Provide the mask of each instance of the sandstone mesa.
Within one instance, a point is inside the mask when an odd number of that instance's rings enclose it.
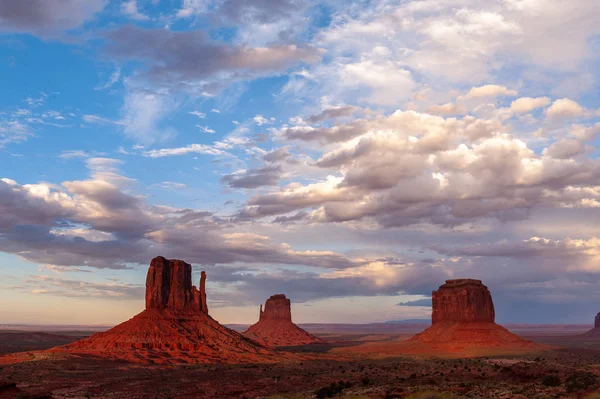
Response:
[[[291,309],[291,301],[283,294],[278,294],[270,297],[265,303],[264,310],[262,305],[260,306],[259,317],[259,321],[250,327],[244,334],[262,344],[268,346],[289,346],[302,345],[316,343],[321,343],[324,341],[302,329],[292,322]]]
[[[206,273],[202,271],[199,291],[192,283],[192,266],[182,260],[168,260],[160,256],[153,259],[149,268],[146,283],[146,309],[131,319],[105,332],[95,334],[88,338],[65,346],[51,349],[56,352],[80,353],[139,362],[160,363],[183,363],[252,362],[269,361],[273,355],[271,351],[239,333],[220,324],[208,314],[205,289]]]

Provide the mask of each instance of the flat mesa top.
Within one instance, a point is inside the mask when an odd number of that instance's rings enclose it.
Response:
[[[275,294],[277,295],[273,295],[268,299],[287,299],[285,295],[286,294]]]
[[[479,285],[483,285],[482,280],[472,279],[466,278],[468,279],[454,279],[446,280],[444,285],[441,287],[454,287],[469,284]]]

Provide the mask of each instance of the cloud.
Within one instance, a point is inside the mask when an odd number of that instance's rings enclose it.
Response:
[[[0,148],[4,147],[8,144],[14,143],[18,143],[26,140],[33,135],[33,132],[29,126],[21,122],[14,120],[4,121],[0,120]]]
[[[290,153],[288,151],[287,147],[282,147],[271,151],[267,153],[263,156],[264,161],[272,163],[277,162],[283,161],[286,159],[290,157]]]
[[[312,123],[317,123],[328,120],[342,118],[350,116],[359,110],[359,107],[348,105],[350,106],[341,106],[328,108],[324,110],[318,114],[310,116],[307,120],[307,122]]]
[[[467,111],[464,106],[460,104],[451,103],[447,103],[442,105],[434,105],[427,108],[426,111],[429,113],[439,115],[450,115],[465,114]]]
[[[145,21],[150,20],[148,16],[138,11],[137,0],[125,0],[121,5],[121,13],[125,16],[133,20],[140,21]]]
[[[262,126],[268,124],[272,124],[273,122],[273,118],[269,119],[265,118],[261,115],[256,115],[253,119],[253,120],[258,126]]]
[[[63,151],[59,156],[59,158],[63,159],[80,158],[86,158],[90,156],[86,151],[80,150],[66,150],[68,151]]]
[[[168,148],[164,149],[152,150],[144,152],[144,156],[155,158],[159,158],[169,156],[173,156],[184,155],[192,153],[196,153],[210,155],[221,155],[225,154],[225,152],[212,146],[203,144],[191,144],[185,147],[173,148]]]
[[[0,0],[0,31],[6,32],[27,33],[44,37],[52,37],[69,30],[80,27],[83,23],[91,19],[105,7],[108,2],[107,0],[88,0],[84,1],[74,0]]]
[[[144,286],[137,284],[113,283],[102,283],[79,280],[64,279],[45,275],[33,275],[27,277],[24,283],[26,289],[32,293],[38,295],[50,295],[67,297],[72,298],[98,298],[112,300],[125,300],[138,299],[142,297],[145,289]]]
[[[583,153],[584,153],[585,149],[584,145],[581,141],[573,139],[562,139],[554,143],[544,150],[544,154],[554,158],[561,159],[567,159]]]
[[[123,26],[106,34],[109,44],[107,49],[108,53],[118,59],[141,61],[145,67],[143,76],[156,84],[166,86],[172,89],[179,89],[200,95],[213,95],[228,83],[281,73],[300,62],[316,63],[321,57],[320,51],[311,47],[277,44],[265,47],[250,47],[221,43],[210,40],[205,32],[200,30],[186,31],[174,31],[162,29],[144,29],[133,26]]]
[[[470,99],[486,97],[507,96],[515,96],[519,93],[515,90],[511,90],[503,86],[489,84],[482,86],[472,88],[465,94],[464,99]]]
[[[221,178],[221,182],[232,188],[242,188],[251,189],[266,186],[274,186],[278,184],[282,174],[281,166],[269,165],[256,169],[243,170],[230,174],[226,175]]]
[[[126,136],[139,142],[147,144],[157,141],[162,141],[174,135],[174,131],[168,128],[164,128],[161,123],[163,118],[176,108],[177,103],[169,93],[165,91],[148,91],[130,87],[127,91],[122,109],[123,116],[119,123],[123,126],[123,130]]]
[[[202,132],[210,134],[214,134],[215,132],[216,131],[206,126],[196,125]]]
[[[432,306],[432,302],[431,298],[423,298],[425,299],[421,299],[412,301],[402,302],[398,303],[398,306],[421,306],[430,307]]]
[[[196,116],[200,119],[204,119],[206,116],[206,114],[198,111],[189,111],[188,114]]]
[[[314,164],[330,175],[308,183],[294,182],[286,186],[250,197],[239,215],[246,218],[262,218],[298,212],[310,212],[309,221],[322,223],[373,222],[384,228],[400,227],[424,223],[449,227],[491,219],[505,221],[526,219],[532,210],[548,207],[596,207],[599,199],[596,187],[600,174],[600,165],[596,160],[573,158],[585,148],[574,141],[551,143],[538,155],[522,140],[503,131],[502,119],[480,119],[470,116],[461,119],[441,117],[409,111],[397,111],[391,115],[357,120],[350,123],[318,128],[306,125],[282,128],[278,137],[306,141],[318,140],[329,144]]]
[[[123,125],[123,122],[113,120],[95,115],[91,115],[87,114],[82,116],[82,118],[85,122],[89,123],[102,124]]]
[[[544,107],[550,103],[550,98],[546,97],[539,97],[535,98],[527,97],[522,97],[512,102],[510,108],[513,112],[518,113],[526,113],[538,108]]]
[[[584,115],[584,109],[576,102],[570,99],[566,98],[562,98],[554,101],[551,106],[547,109],[546,113],[549,118],[559,119],[563,118],[578,117]]]
[[[104,85],[99,86],[94,90],[103,90],[107,89],[111,87],[120,80],[121,76],[121,68],[117,66],[114,71],[110,76],[108,80]]]

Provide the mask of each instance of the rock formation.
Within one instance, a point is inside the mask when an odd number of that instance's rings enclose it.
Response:
[[[152,260],[148,271],[146,283],[146,309],[198,310],[208,315],[205,288],[206,272],[201,272],[200,291],[193,285],[191,280],[192,268],[190,264],[180,260],[168,260],[159,256]]]
[[[181,260],[168,260],[162,257],[157,257],[150,263],[146,283],[146,309],[131,319],[105,332],[95,334],[88,338],[63,347],[55,348],[51,351],[93,354],[98,356],[142,362],[163,363],[173,363],[190,362],[198,363],[217,362],[245,362],[264,361],[271,358],[272,352],[266,348],[236,332],[223,326],[208,315],[205,287],[206,274],[202,271],[199,290],[191,284],[192,266]]]
[[[483,285],[481,280],[467,279],[459,279],[455,280],[449,280],[436,291],[432,292],[432,324],[450,322],[484,322],[493,323],[495,318],[494,306],[492,300],[491,295],[487,287]]]
[[[244,334],[249,337],[267,346],[295,346],[321,342],[323,341],[302,329],[292,322],[291,311],[291,301],[283,294],[278,294],[270,297],[266,302],[264,308],[260,304],[259,321],[248,329]]]
[[[432,291],[432,325],[428,328],[406,341],[391,341],[383,343],[371,343],[340,351],[367,353],[386,353],[391,355],[408,354],[430,355],[434,356],[441,355],[475,356],[493,354],[503,354],[528,352],[540,350],[544,347],[523,339],[512,333],[503,327],[495,323],[495,315],[493,301],[489,290],[480,280],[468,279],[447,280],[437,291]]]
[[[592,338],[595,340],[600,338],[600,313],[598,313],[595,317],[594,324],[594,328],[582,334],[577,337],[573,337],[574,339],[581,338],[586,338],[584,339]]]

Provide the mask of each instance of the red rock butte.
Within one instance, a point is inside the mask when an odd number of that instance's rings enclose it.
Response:
[[[208,315],[205,287],[206,276],[205,272],[201,272],[200,289],[192,285],[192,266],[182,260],[168,260],[162,257],[157,257],[151,261],[146,282],[146,309],[131,319],[105,332],[95,334],[88,338],[50,351],[90,354],[103,357],[150,363],[179,363],[252,362],[269,361],[272,354],[270,350],[236,332],[225,327]]]
[[[592,337],[596,339],[600,338],[600,313],[598,313],[595,317],[594,324],[594,328],[580,335],[580,337],[588,337],[586,338]]]
[[[546,347],[526,340],[510,332],[505,328],[495,323],[495,311],[490,291],[480,280],[470,279],[447,280],[437,291],[432,291],[432,325],[428,328],[406,341],[389,341],[385,343],[370,343],[346,350],[350,352],[373,353],[385,353],[389,355],[405,354],[410,355],[441,356],[475,356],[497,354],[521,353],[538,351]]]
[[[278,294],[270,297],[266,302],[263,311],[263,305],[260,306],[259,317],[259,321],[250,327],[244,334],[249,337],[267,346],[295,346],[323,342],[320,338],[316,337],[302,329],[292,322],[291,309],[291,301],[283,294]]]

